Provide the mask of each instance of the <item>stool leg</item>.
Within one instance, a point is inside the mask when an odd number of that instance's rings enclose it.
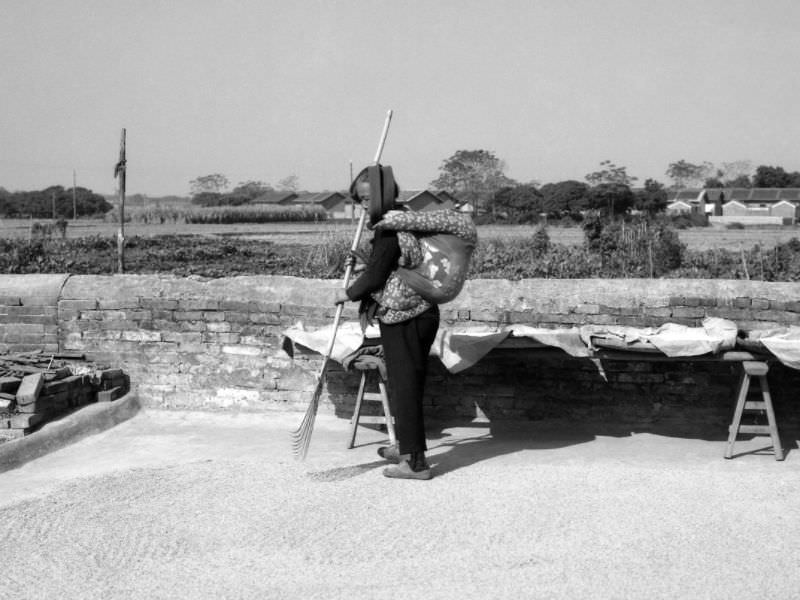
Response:
[[[729,427],[729,434],[724,457],[728,459],[732,458],[733,448],[738,432],[750,383],[750,375],[743,371],[740,383],[735,411],[733,421]]]
[[[380,380],[379,387],[383,408],[389,440],[391,445],[396,445],[396,440],[393,417],[389,404],[386,386],[384,382]]]
[[[354,447],[357,430],[366,383],[366,372],[362,372],[353,415],[351,422],[351,434],[348,449],[352,449]]]
[[[776,460],[780,461],[784,459],[783,451],[780,439],[770,393],[766,375],[759,376],[759,380],[767,414],[770,433]]]

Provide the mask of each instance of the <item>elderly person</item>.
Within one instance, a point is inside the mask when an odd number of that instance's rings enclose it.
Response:
[[[378,320],[386,365],[390,404],[395,421],[398,444],[380,448],[377,453],[393,464],[383,470],[384,475],[391,478],[426,480],[433,476],[425,455],[427,449],[422,405],[429,352],[437,332],[440,318],[438,306],[423,299],[396,275],[401,252],[396,231],[376,228],[372,241],[372,250],[361,276],[346,289],[337,292],[334,302],[361,301],[361,311]],[[351,195],[361,203],[363,210],[370,211],[371,188],[365,168],[354,181],[350,191]],[[395,184],[394,199],[399,194]]]

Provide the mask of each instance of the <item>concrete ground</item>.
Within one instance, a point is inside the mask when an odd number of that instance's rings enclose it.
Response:
[[[347,450],[348,422],[320,414],[306,462],[292,459],[288,434],[300,423],[300,414],[223,414],[144,410],[110,428],[92,434],[91,428],[45,429],[31,437],[65,438],[42,453],[42,443],[0,453],[0,557],[0,598],[128,599],[415,598],[437,599],[538,598],[665,598],[797,597],[799,580],[796,552],[800,551],[800,452],[791,451],[782,463],[765,454],[742,454],[731,460],[723,459],[724,441],[633,433],[618,435],[545,424],[450,427],[431,432],[430,457],[436,477],[428,482],[388,480],[382,476],[383,462],[375,453],[384,436],[376,430],[362,428],[356,449]],[[764,447],[769,443],[761,437],[736,444],[737,453]]]

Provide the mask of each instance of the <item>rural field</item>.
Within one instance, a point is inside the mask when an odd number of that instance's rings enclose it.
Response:
[[[338,221],[314,223],[292,222],[254,224],[195,224],[175,223],[159,224],[125,223],[125,238],[135,236],[150,237],[164,235],[199,235],[211,237],[232,237],[254,240],[264,240],[279,244],[304,245],[318,245],[322,239],[339,238],[353,239],[355,223]],[[766,249],[800,236],[800,227],[795,226],[734,229],[711,227],[678,230],[679,238],[691,250],[723,249],[728,250],[749,249],[756,245]],[[66,232],[66,238],[94,237],[116,237],[119,224],[89,219],[70,220]],[[532,235],[538,227],[526,225],[487,225],[478,227],[480,238],[485,239],[497,238],[506,239],[522,238]],[[24,239],[30,237],[32,221],[20,219],[0,219],[0,239]],[[550,226],[547,230],[553,243],[571,246],[580,245],[584,238],[581,228]]]

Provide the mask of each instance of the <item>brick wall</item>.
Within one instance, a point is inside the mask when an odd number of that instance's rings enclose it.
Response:
[[[329,300],[340,282],[283,277],[183,278],[155,275],[94,276],[19,276],[0,276],[0,350],[83,351],[90,360],[103,360],[125,369],[145,405],[175,408],[262,410],[304,410],[316,383],[319,355],[302,353],[290,359],[281,348],[281,331],[298,321],[311,328],[330,324],[335,311]],[[619,362],[604,364],[605,378],[592,362],[534,350],[496,350],[475,366],[457,375],[448,374],[433,358],[426,400],[428,415],[444,420],[459,418],[568,419],[650,428],[667,423],[694,424],[723,434],[731,412],[737,367],[719,363]],[[470,280],[457,300],[442,307],[443,323],[494,325],[513,323],[557,327],[590,323],[654,326],[670,321],[697,327],[706,315],[730,318],[746,329],[800,324],[800,284],[713,280]],[[349,417],[358,376],[334,367],[330,372],[322,410]],[[796,372],[776,365],[770,375],[778,410],[785,421],[796,422],[792,396],[800,380]],[[344,316],[355,318],[355,306],[349,305]]]

